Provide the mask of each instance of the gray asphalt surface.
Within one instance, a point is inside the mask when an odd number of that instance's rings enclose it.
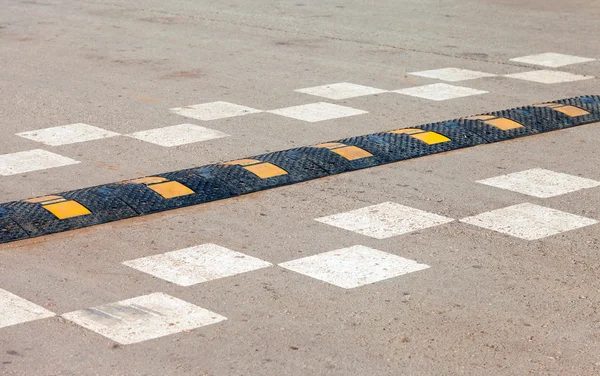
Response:
[[[600,123],[567,130],[421,158],[184,209],[0,246],[0,288],[49,310],[58,316],[0,328],[0,375],[596,375],[600,373],[599,278],[600,224],[593,225],[531,242],[457,221],[385,239],[376,239],[320,223],[313,219],[389,201],[455,219],[527,202],[600,221],[600,187],[544,199],[479,184],[478,180],[537,167],[600,181]],[[0,177],[0,201],[17,200],[342,138],[585,94],[600,94],[597,78],[551,85],[508,78],[500,75],[544,69],[598,77],[600,60],[549,69],[508,60],[516,57],[553,52],[599,59],[600,3],[593,1],[550,2],[546,1],[340,1],[137,1],[1,1],[0,21],[1,155],[39,148],[77,160],[79,164]],[[227,321],[135,344],[121,345],[59,316],[63,314],[160,291],[224,316]],[[348,290],[278,267],[279,263],[359,244],[429,265],[428,269]],[[125,266],[121,262],[211,242],[271,262],[274,266],[184,288]],[[19,132],[83,122],[123,134],[188,122],[228,133],[229,137],[167,148],[123,136],[53,147],[14,135]],[[335,101],[293,91],[342,81],[390,90],[443,82],[407,74],[446,66],[498,74],[494,77],[453,83],[490,93],[437,102],[393,92]],[[312,123],[264,113],[203,122],[170,113],[170,108],[215,101],[225,101],[265,110],[323,101],[368,111],[368,114]]]

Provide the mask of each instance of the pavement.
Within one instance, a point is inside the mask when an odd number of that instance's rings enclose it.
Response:
[[[600,373],[599,281],[600,203],[599,123],[419,158],[158,214],[0,245],[0,375],[596,375]],[[582,95],[599,94],[600,47],[595,42],[600,5],[591,1],[439,1],[225,1],[4,1],[0,17],[1,67],[0,199],[3,203],[328,141]]]

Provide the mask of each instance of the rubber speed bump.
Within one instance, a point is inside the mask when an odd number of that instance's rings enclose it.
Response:
[[[293,184],[345,172],[428,155],[592,123],[600,122],[600,96],[583,96],[534,104],[522,107],[411,127],[397,127],[393,130],[339,140],[189,169],[30,199],[0,204],[0,243],[7,242],[79,228],[223,199],[271,188]]]
[[[59,219],[63,219],[92,214],[86,207],[73,200],[68,200],[61,196],[45,196],[27,200],[26,202],[42,204],[42,207]]]
[[[339,156],[338,162],[335,165],[335,169],[333,173],[337,173],[360,169],[380,165],[381,163],[373,154],[363,148],[344,142],[346,140],[340,140],[340,141],[324,143],[313,146],[316,149],[323,149],[333,156]]]
[[[106,186],[106,190],[111,197],[122,201],[139,215],[152,213],[205,202],[211,200],[203,199],[198,200],[198,196],[194,190],[183,183],[176,180],[171,180],[164,176],[151,176],[151,177],[129,180]],[[202,185],[206,191],[210,191],[209,185]]]
[[[225,182],[235,195],[243,194],[300,182],[328,175],[329,174],[306,157],[310,153],[305,149],[294,149],[291,150],[269,153],[241,160],[235,160],[217,165],[213,170],[213,175]]]
[[[59,194],[21,201],[7,203],[0,205],[0,212],[4,212],[15,223],[30,237],[44,235],[113,221],[137,216],[138,214],[121,200],[111,195],[110,191],[103,187],[93,187]]]
[[[515,129],[524,128],[524,125],[510,119],[501,117],[497,117],[493,115],[480,115],[466,118],[469,120],[481,120],[487,125],[491,126],[503,131],[507,131]]]
[[[588,111],[581,108],[575,106],[558,103],[544,103],[542,104],[534,105],[534,107],[545,107],[550,108],[556,111],[558,111],[570,117],[577,117],[591,114]]]
[[[354,145],[371,153],[377,165],[409,159],[486,143],[486,140],[478,135],[466,130],[455,121],[447,121],[445,122],[433,123],[411,128],[403,128],[375,134],[350,138],[338,141],[347,145]]]

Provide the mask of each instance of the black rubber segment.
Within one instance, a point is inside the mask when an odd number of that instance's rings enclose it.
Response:
[[[41,204],[21,201],[3,204],[6,214],[24,230],[31,237],[38,236],[105,223],[136,216],[136,212],[122,201],[115,197],[104,187],[94,187],[59,194],[66,199],[76,201],[88,209],[92,214],[63,219],[59,219],[47,210],[43,208]]]
[[[320,147],[305,147],[303,148],[294,149],[295,152],[301,153],[302,157],[309,161],[322,170],[324,174],[323,176],[336,174],[378,165],[377,158],[369,157],[351,161],[341,156],[326,148]]]
[[[142,215],[209,202],[231,197],[233,194],[227,185],[218,179],[210,176],[210,167],[201,167],[199,168],[189,169],[156,175],[154,176],[165,177],[167,180],[179,182],[195,192],[192,194],[170,198],[165,198],[144,184],[130,183],[119,183],[106,186],[112,197],[117,197],[135,210],[136,213]]]
[[[411,128],[427,131],[432,131],[447,137],[450,141],[430,145],[422,141],[407,134],[381,133],[350,138],[339,140],[338,142],[359,147],[373,154],[377,165],[399,161],[451,150],[483,144],[487,141],[479,136],[460,126],[457,121],[448,121],[423,125]]]
[[[516,109],[489,113],[496,116],[508,118],[522,124],[534,133],[542,133],[556,130],[571,126],[573,118],[567,115],[548,107],[527,106]]]
[[[273,152],[256,156],[251,158],[266,162],[271,163],[287,171],[289,176],[288,177],[290,183],[295,183],[319,178],[330,175],[329,169],[327,168],[328,164],[323,162],[320,158],[319,149],[304,147],[277,152]]]
[[[30,236],[13,220],[7,215],[6,210],[3,205],[0,205],[0,243],[3,243],[12,241],[25,239]]]
[[[485,114],[509,119],[514,121],[523,125],[525,127],[506,130],[502,130],[487,124],[481,120],[477,120],[459,119],[455,121],[463,127],[474,133],[478,134],[489,142],[497,142],[529,135],[542,133],[600,121],[600,96],[584,96],[580,97],[558,100],[553,102],[577,107],[587,110],[591,114],[572,117],[549,107],[532,106],[528,106],[507,110],[493,112]]]
[[[328,175],[328,172],[314,163],[307,157],[308,151],[303,148],[283,151],[264,154],[247,158],[269,163],[284,170],[287,174],[265,178],[261,178],[243,167],[239,165],[226,165],[220,164],[208,166],[202,168],[202,173],[205,177],[219,181],[222,186],[227,188],[232,195],[236,196],[248,193],[310,180]]]
[[[579,97],[559,100],[555,102],[567,105],[576,106],[591,113],[588,115],[584,115],[571,118],[571,122],[570,126],[576,126],[596,122],[600,122],[600,96],[583,96]]]

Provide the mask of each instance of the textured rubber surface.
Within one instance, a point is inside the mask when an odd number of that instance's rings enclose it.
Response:
[[[78,202],[89,210],[92,214],[63,219],[59,219],[38,203],[20,201],[2,204],[5,213],[31,237],[39,236],[93,225],[133,217],[138,215],[135,211],[118,198],[111,195],[110,191],[105,187],[94,187],[59,194],[66,199]]]
[[[600,117],[600,96],[583,96],[581,97],[571,98],[555,101],[558,103],[575,106],[581,108],[590,112],[590,114],[577,117],[572,119],[570,126],[575,126],[589,123],[593,122],[597,122]]]
[[[67,192],[40,199],[18,201],[0,204],[0,243],[4,243],[118,220],[227,198],[271,188],[288,185],[341,173],[462,148],[547,132],[600,121],[600,96],[581,96],[535,105],[413,127],[400,131],[396,130],[343,139],[324,144],[269,153],[241,160],[160,174],[141,180],[121,182]],[[59,218],[49,210],[57,202],[69,203],[83,210],[57,214]],[[575,106],[580,116],[570,116],[556,109],[563,105]],[[158,189],[160,184],[169,184],[169,188]]]
[[[6,215],[6,210],[2,207],[0,207],[0,243],[2,243],[28,238],[29,236],[16,222]]]
[[[430,145],[407,134],[381,133],[350,138],[338,141],[338,142],[359,147],[373,154],[377,165],[418,157],[480,144],[486,143],[485,139],[463,128],[455,121],[450,121],[430,124],[414,127],[414,129],[421,129],[427,131],[432,131],[444,136],[448,137],[451,141]]]
[[[106,187],[112,197],[118,198],[132,208],[137,214],[141,215],[148,214],[217,200],[234,196],[226,184],[226,183],[212,176],[208,167],[201,167],[203,168],[190,169],[157,175],[156,176],[163,177],[170,181],[175,181],[180,183],[194,191],[194,194],[166,199],[144,184],[126,183],[116,184],[112,184]]]

